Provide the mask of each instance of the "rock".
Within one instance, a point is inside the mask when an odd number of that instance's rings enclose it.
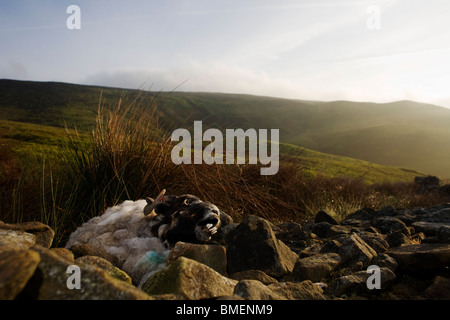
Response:
[[[282,223],[277,225],[273,225],[271,226],[273,231],[278,239],[303,240],[305,239],[305,233],[303,232],[303,228],[301,224],[290,222],[288,223]]]
[[[119,280],[124,281],[132,285],[132,279],[127,273],[120,269],[116,267],[108,261],[103,258],[95,256],[83,256],[76,259],[74,263],[78,265],[85,264],[96,267],[106,272],[110,276]]]
[[[366,271],[358,271],[353,274],[340,277],[336,279],[329,283],[326,293],[338,297],[345,293],[346,294],[366,294],[379,289],[369,289],[367,285],[367,280],[373,274]],[[389,269],[381,266],[380,270],[380,274],[381,290],[385,290],[395,281],[396,277],[394,273]]]
[[[315,284],[309,280],[306,280],[298,283],[288,282],[275,283],[268,286],[267,287],[274,292],[285,297],[289,300],[326,300],[326,298],[323,294],[323,290],[320,286]]]
[[[441,186],[439,190],[439,192],[442,196],[446,196],[446,197],[450,196],[450,184],[446,184],[446,185]]]
[[[387,207],[380,209],[382,210],[377,211],[374,217],[374,218],[387,217],[393,217],[397,215],[398,214],[396,209],[395,208],[391,206],[387,206]]]
[[[299,256],[292,251],[282,242],[276,238],[269,223],[265,219],[252,215],[245,217],[241,223],[232,231],[227,236],[227,250],[228,272],[231,273],[248,270],[260,270],[273,277],[279,277],[291,272]]]
[[[448,278],[440,276],[436,276],[431,285],[426,289],[424,293],[424,297],[428,299],[439,300],[450,300],[450,278]]]
[[[95,247],[89,244],[85,244],[81,245],[77,244],[69,248],[73,253],[75,257],[76,258],[87,255],[92,256],[96,256],[101,257],[105,259],[110,262],[117,267],[119,267],[119,262],[117,257],[110,254],[105,250],[103,250],[97,247]]]
[[[362,267],[366,267],[369,265],[373,258],[377,256],[377,252],[373,249],[358,236],[358,235],[354,233],[347,238],[343,242],[338,254],[342,257],[341,264],[352,264],[356,263],[360,261],[362,263]]]
[[[321,248],[320,253],[338,253],[342,245],[338,240],[332,239],[325,243]]]
[[[275,278],[271,277],[263,272],[259,270],[245,270],[247,271],[236,272],[238,273],[234,273],[229,277],[231,278],[238,281],[243,280],[256,280],[266,285],[278,282]]]
[[[440,227],[444,224],[441,223],[420,221],[415,221],[417,222],[412,223],[412,228],[413,226],[417,233],[418,232],[423,232],[425,235],[430,236],[435,236]]]
[[[389,248],[389,244],[386,236],[377,232],[371,232],[363,231],[359,233],[358,232],[359,237],[373,249],[378,253],[381,253],[385,251]]]
[[[227,296],[221,296],[216,298],[215,300],[230,300],[234,301],[239,300],[246,300],[240,296],[233,294],[235,295]]]
[[[419,245],[407,245],[391,249],[385,253],[392,257],[397,261],[399,269],[408,273],[418,273],[442,269],[450,265],[450,244],[423,244]]]
[[[408,226],[409,226],[420,218],[417,217],[417,214],[413,214],[413,211],[415,210],[402,209],[404,210],[400,210],[396,217],[406,224]]]
[[[417,178],[416,176],[414,181],[416,185],[416,189],[418,193],[427,193],[435,191],[438,191],[440,187],[440,179],[434,176],[430,176],[422,177],[418,176]]]
[[[287,298],[283,295],[281,295],[273,291],[259,281],[255,280],[242,280],[234,287],[234,294],[247,300],[286,300]]]
[[[427,222],[434,222],[450,224],[450,208],[442,208],[444,209],[432,210],[424,215],[421,220]]]
[[[310,231],[316,235],[320,238],[327,238],[328,232],[332,225],[330,223],[326,222],[321,222],[317,223],[311,224]]]
[[[40,255],[37,253],[29,250],[17,249],[6,249],[0,252],[0,300],[13,299],[20,293],[34,273],[40,261]]]
[[[386,217],[375,218],[377,219],[372,220],[372,226],[379,230],[380,230],[381,233],[388,234],[390,233],[399,231],[403,233],[408,236],[411,236],[410,231],[404,222],[397,218],[388,216],[384,216]]]
[[[364,208],[359,210],[347,216],[344,221],[351,220],[371,220],[375,217],[376,213],[376,212],[374,209],[370,208]]]
[[[13,230],[21,230],[28,233],[35,235],[35,243],[42,246],[46,248],[50,248],[52,244],[55,233],[49,226],[44,224],[40,222],[27,222],[15,224],[7,224],[0,221],[0,229]]]
[[[181,299],[189,299],[193,300],[204,299],[210,299],[215,297],[232,295],[234,291],[234,286],[239,282],[225,277],[209,267],[198,262],[184,257],[180,257],[168,266],[149,277],[142,287],[143,291],[151,295],[171,294],[175,295]]]
[[[310,257],[299,259],[295,265],[294,269],[292,273],[291,277],[296,281],[310,280],[314,282],[318,282],[327,276],[339,265],[341,258],[337,253],[325,253],[321,254],[318,254]]]
[[[299,257],[302,258],[309,257],[317,254],[320,253],[321,249],[322,248],[324,244],[323,241],[322,241],[318,239],[311,239],[308,244],[308,246],[299,253]]]
[[[49,250],[57,254],[63,258],[68,260],[72,262],[76,261],[75,260],[73,252],[65,248],[52,248]]]
[[[352,227],[357,228],[363,228],[368,229],[366,228],[370,227],[370,220],[362,220],[350,219],[346,219],[341,222],[341,225],[344,226]]]
[[[326,222],[332,225],[339,225],[339,224],[335,219],[325,212],[323,211],[319,211],[316,215],[314,219],[314,223]]]
[[[384,267],[388,268],[389,269],[393,272],[397,269],[398,265],[397,261],[389,255],[382,253],[380,254],[372,260],[373,265],[375,265],[381,268]]]
[[[14,230],[0,229],[0,248],[4,247],[6,248],[27,249],[34,245],[36,240],[35,235],[25,232],[21,230]]]
[[[408,245],[413,244],[412,240],[408,237],[402,232],[401,231],[397,231],[388,235],[388,237],[387,237],[390,247],[396,247],[404,245]],[[389,248],[385,248],[387,249],[383,251],[385,251]]]
[[[173,249],[171,250],[167,259],[167,266],[181,256],[194,260],[208,266],[223,275],[227,277],[227,259],[226,250],[224,246],[216,245],[207,245],[187,243],[181,242],[177,242]]]
[[[437,234],[437,240],[441,243],[450,243],[450,226],[448,225],[443,225],[438,229]]]
[[[143,292],[135,287],[124,282],[111,277],[98,268],[84,264],[79,266],[80,274],[80,289],[69,289],[67,284],[71,275],[68,271],[68,267],[74,265],[72,261],[65,259],[54,252],[45,248],[39,246],[35,246],[30,249],[33,252],[38,253],[41,259],[34,274],[20,294],[20,299],[57,300],[123,300],[147,300],[152,298]]]
[[[337,225],[333,225],[327,222],[318,222],[320,223],[316,223],[311,226],[311,231],[319,237],[322,238],[328,238],[343,235],[349,234],[350,233],[350,229],[346,226]]]
[[[229,224],[223,225],[218,229],[217,233],[212,236],[211,241],[209,241],[209,244],[226,245],[225,240],[228,233],[236,228],[238,224],[233,222],[230,222]]]

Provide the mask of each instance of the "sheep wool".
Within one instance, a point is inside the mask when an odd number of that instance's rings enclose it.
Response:
[[[140,287],[149,276],[165,266],[166,261],[169,251],[162,241],[151,233],[151,226],[156,223],[151,220],[145,219],[144,208],[147,204],[146,200],[140,200],[134,201],[128,200],[116,206],[107,209],[103,215],[92,218],[72,233],[66,245],[68,249],[75,245],[80,245],[87,244],[105,251],[118,259],[118,267],[130,274],[134,282]]]

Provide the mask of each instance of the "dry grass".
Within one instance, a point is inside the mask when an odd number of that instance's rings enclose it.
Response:
[[[147,104],[143,104],[145,96],[138,94],[135,98],[121,99],[113,106],[99,105],[96,127],[90,134],[68,131],[68,142],[60,159],[54,164],[43,159],[31,162],[25,167],[20,166],[8,150],[0,147],[1,173],[0,178],[2,219],[11,222],[30,220],[40,220],[52,226],[57,232],[55,246],[64,241],[68,234],[82,222],[92,217],[103,213],[106,208],[128,199],[135,200],[157,195],[164,188],[171,194],[191,193],[214,203],[238,221],[244,214],[254,214],[268,219],[273,222],[288,221],[300,222],[313,216],[320,210],[324,210],[340,219],[362,207],[371,207],[377,209],[390,205],[397,207],[408,207],[425,206],[450,201],[436,194],[420,195],[415,192],[413,183],[368,185],[357,179],[331,179],[318,177],[308,178],[302,172],[302,165],[281,157],[279,172],[273,176],[260,176],[260,165],[175,165],[171,159],[172,143],[167,134],[170,124],[160,124],[158,118],[158,102],[156,96]]]

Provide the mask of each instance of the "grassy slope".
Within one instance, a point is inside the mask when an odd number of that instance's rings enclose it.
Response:
[[[360,160],[346,157],[327,154],[288,144],[280,143],[280,153],[284,160],[299,164],[305,174],[312,176],[319,176],[331,178],[341,177],[358,178],[363,180],[368,183],[404,181],[409,182],[413,180],[415,176],[422,174],[416,171],[387,166],[383,166]],[[44,155],[48,159],[59,157],[66,139],[67,132],[61,128],[40,125],[13,121],[0,120],[0,143],[5,143],[12,146],[19,156],[24,159],[28,157],[38,158]]]
[[[172,108],[176,107],[178,111],[187,110],[196,110],[193,119],[204,119],[208,124],[248,128],[280,128],[280,141],[327,153],[346,156],[381,164],[411,168],[445,177],[450,176],[450,110],[436,106],[406,101],[385,104],[359,103],[340,101],[326,103],[322,102],[299,101],[242,95],[233,95],[198,93],[175,93],[169,97],[167,104]]]
[[[302,166],[305,173],[312,176],[319,176],[332,178],[343,177],[360,179],[368,183],[393,182],[411,182],[417,176],[423,174],[415,170],[380,165],[357,159],[323,153],[289,144],[280,144],[280,154],[293,157],[294,161],[298,161]]]
[[[194,120],[203,120],[205,125],[221,128],[280,128],[280,141],[328,153],[350,157],[387,165],[416,169],[420,171],[445,177],[450,170],[450,110],[434,106],[405,101],[388,104],[358,103],[341,101],[331,102],[322,102],[291,100],[256,96],[213,93],[193,93],[175,92],[168,95],[161,92],[161,117],[176,127],[191,125]],[[107,104],[118,99],[121,93],[133,93],[133,90],[128,90],[58,83],[46,83],[0,80],[0,119],[29,122],[62,127],[66,121],[69,126],[87,129],[93,126],[101,91]],[[334,163],[347,163],[352,165],[331,165],[324,155],[318,162],[309,161],[311,169],[317,167],[319,171],[340,172],[352,176],[364,176],[367,171],[377,171],[374,166],[370,170],[356,168],[361,164],[347,160],[338,160]],[[314,158],[310,152],[310,158]]]

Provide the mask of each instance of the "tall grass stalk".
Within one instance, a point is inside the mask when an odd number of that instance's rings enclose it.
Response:
[[[31,158],[20,164],[10,151],[0,146],[0,220],[11,223],[39,220],[50,225],[56,232],[54,245],[63,245],[69,234],[84,221],[103,213],[106,208],[127,200],[136,200],[156,195],[164,188],[171,194],[191,193],[204,200],[213,202],[237,221],[245,214],[254,214],[268,219],[273,222],[288,221],[300,222],[313,216],[320,210],[324,210],[340,219],[362,207],[379,209],[388,205],[403,207],[429,206],[450,200],[438,194],[416,194],[413,183],[400,184],[390,183],[368,185],[357,179],[333,179],[305,174],[305,165],[292,158],[281,157],[279,171],[275,176],[260,176],[260,165],[205,165],[175,165],[171,159],[172,143],[170,139],[170,124],[160,123],[158,115],[165,111],[158,106],[157,95],[150,96],[141,92],[132,97],[122,96],[113,106],[105,106],[100,98],[95,126],[91,132],[80,132],[67,129],[67,143],[62,150],[60,159],[48,159],[44,156],[37,159]]]

